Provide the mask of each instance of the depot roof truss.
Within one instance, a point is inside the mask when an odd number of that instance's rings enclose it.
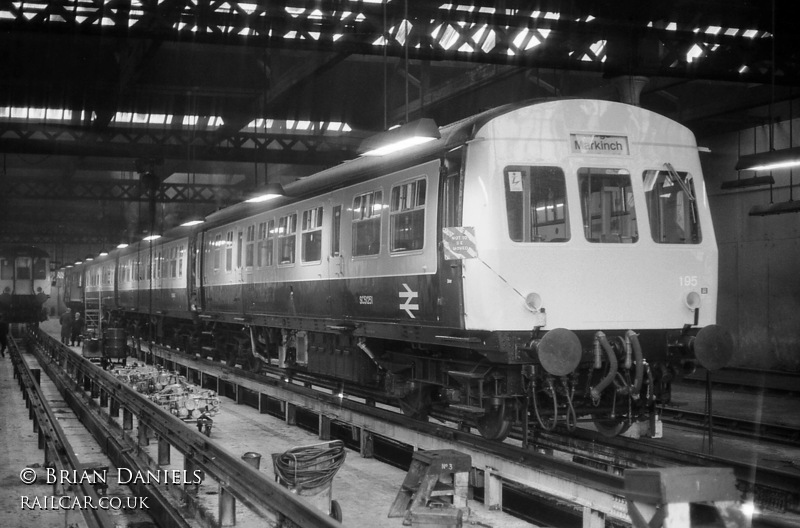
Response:
[[[717,2],[706,16],[700,10],[684,13],[674,2],[648,9],[638,8],[625,1],[613,9],[591,2],[566,4],[550,0],[534,2],[508,0],[501,9],[488,1],[449,3],[427,0],[377,2],[329,0],[291,0],[262,2],[154,0],[81,0],[74,2],[22,2],[0,1],[0,27],[31,31],[59,31],[132,38],[219,43],[230,45],[283,47],[376,55],[409,56],[414,59],[455,60],[529,66],[608,70],[612,61],[630,75],[669,76],[767,82],[771,73],[759,65],[769,54],[772,35],[763,28],[748,28],[756,20],[754,7],[733,6],[724,11]],[[646,61],[630,61],[644,47],[653,51]],[[729,55],[746,58],[737,62],[716,59]],[[785,76],[787,68],[777,68]]]
[[[270,134],[241,131],[222,137],[213,131],[203,131],[143,129],[123,129],[107,128],[101,133],[79,129],[59,128],[33,128],[23,123],[0,123],[0,150],[28,154],[53,154],[83,156],[87,155],[123,158],[167,158],[175,160],[250,162],[256,159],[255,151],[262,152],[258,160],[279,163],[300,163],[324,165],[332,165],[356,154],[354,140],[342,136]]]

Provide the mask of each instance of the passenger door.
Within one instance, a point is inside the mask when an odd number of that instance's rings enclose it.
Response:
[[[334,202],[330,216],[331,227],[330,232],[330,243],[327,249],[328,275],[328,295],[327,304],[329,311],[329,316],[333,318],[340,318],[345,312],[344,298],[346,291],[346,260],[343,253],[342,229],[344,209],[341,204]]]

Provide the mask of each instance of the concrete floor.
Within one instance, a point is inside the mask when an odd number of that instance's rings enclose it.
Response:
[[[26,468],[33,468],[39,471],[44,463],[44,451],[37,448],[38,434],[33,432],[33,423],[28,417],[28,411],[17,381],[13,376],[13,368],[8,353],[5,358],[0,358],[0,444],[4,447],[0,452],[0,510],[2,517],[0,524],[7,527],[28,528],[82,528],[86,526],[79,510],[50,510],[28,509],[23,507],[23,501],[27,500],[30,505],[37,497],[52,496],[54,487],[41,481],[28,486],[22,483],[20,473]]]
[[[405,471],[392,467],[373,459],[362,458],[358,452],[348,450],[345,462],[334,478],[332,486],[332,498],[340,504],[343,514],[343,525],[368,528],[401,528],[403,518],[387,518],[388,512],[406,475]],[[287,425],[284,421],[259,412],[255,409],[223,397],[220,413],[215,416],[211,439],[235,455],[253,452],[262,454],[260,470],[273,479],[275,475],[270,454],[284,452],[294,447],[311,445],[319,442],[318,437],[298,427]],[[474,525],[483,528],[518,528],[534,526],[501,512],[490,511],[479,502],[469,501],[470,515],[464,521],[464,526]],[[207,478],[198,490],[197,499],[202,509],[215,515],[218,507],[219,486]],[[236,512],[237,527],[262,527],[264,522],[240,505]],[[41,324],[41,328],[50,335],[59,338],[58,320],[51,319]],[[183,456],[176,450],[172,450],[171,464],[163,469],[183,469]],[[157,459],[157,442],[152,440],[146,450],[153,459]],[[71,347],[77,353],[80,347]]]

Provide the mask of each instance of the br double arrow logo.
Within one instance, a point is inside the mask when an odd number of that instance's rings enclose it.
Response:
[[[399,308],[403,310],[413,319],[415,318],[413,311],[419,311],[419,305],[411,303],[418,298],[418,292],[412,291],[410,287],[405,283],[401,284],[406,291],[400,291],[399,294],[400,299],[405,299],[405,301],[400,304]]]

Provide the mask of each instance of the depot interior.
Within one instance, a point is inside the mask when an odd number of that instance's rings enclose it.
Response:
[[[787,5],[765,2],[590,2],[467,2],[450,4],[419,0],[341,2],[318,8],[294,7],[268,8],[256,3],[232,2],[116,6],[115,2],[73,3],[27,2],[0,5],[0,244],[34,244],[50,252],[55,273],[65,265],[237,203],[275,183],[284,184],[355,157],[363,140],[398,124],[429,117],[441,126],[503,103],[553,97],[596,98],[628,102],[670,117],[691,129],[697,137],[720,252],[719,323],[732,330],[736,344],[735,365],[792,370],[800,368],[800,340],[796,315],[800,309],[800,246],[799,169],[737,170],[739,159],[752,154],[783,153],[800,145],[800,38]]]

